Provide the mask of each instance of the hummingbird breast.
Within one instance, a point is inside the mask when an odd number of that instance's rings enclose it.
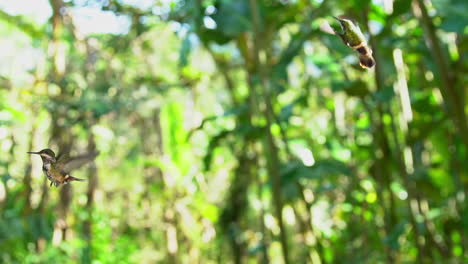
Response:
[[[51,164],[49,163],[44,163],[43,166],[43,168],[42,168],[44,172],[46,172],[50,170],[51,166]]]
[[[58,176],[57,173],[54,169],[51,163],[44,163],[42,168],[44,172],[44,173],[48,179],[49,180],[54,184],[57,186],[60,181],[60,177],[56,177]]]
[[[46,176],[49,180],[53,182],[55,181],[52,175],[50,167],[50,165],[49,163],[47,167],[46,164],[44,164],[43,169],[43,171]]]

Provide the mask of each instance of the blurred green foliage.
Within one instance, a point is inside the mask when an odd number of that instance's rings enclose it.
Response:
[[[36,2],[51,12],[42,23],[26,7],[14,12],[12,3],[0,5],[0,111],[0,263],[467,263],[468,207],[466,203],[468,180],[468,93],[468,3],[462,0],[353,0],[349,1],[315,0],[277,1],[270,0],[80,1],[49,0]],[[45,148],[73,154],[98,150],[101,154],[90,164],[73,173],[87,181],[50,189],[38,157],[30,157],[25,153]],[[377,63],[372,70],[361,69],[355,53],[328,31],[337,26],[333,17],[344,14],[354,18],[365,34]],[[113,31],[99,30],[105,23],[115,26]]]

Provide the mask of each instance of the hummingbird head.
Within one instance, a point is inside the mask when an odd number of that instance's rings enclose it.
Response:
[[[356,23],[355,21],[349,18],[348,18],[341,16],[339,17],[334,17],[335,19],[339,21],[343,29],[344,30],[346,30],[355,27]]]
[[[29,154],[36,154],[40,155],[43,161],[47,160],[48,161],[55,161],[55,153],[50,149],[44,149],[38,152],[26,152]]]

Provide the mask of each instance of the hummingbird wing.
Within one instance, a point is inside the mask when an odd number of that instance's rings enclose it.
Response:
[[[353,20],[343,17],[345,16],[338,16],[340,17],[331,16],[335,19],[340,23],[340,29],[342,30],[337,30],[337,28],[332,26],[333,34],[338,35],[345,44],[348,45],[348,42],[345,36],[347,33],[347,28],[343,22],[343,19],[347,19],[352,21]]]
[[[69,159],[69,155],[68,152],[60,152],[57,156],[56,158],[57,162],[62,162],[68,159]]]
[[[69,155],[62,155],[58,157],[56,168],[62,172],[65,173],[70,173],[71,171],[79,168],[85,164],[93,160],[99,153],[100,152],[94,152],[92,153],[88,153],[68,158],[66,157]]]

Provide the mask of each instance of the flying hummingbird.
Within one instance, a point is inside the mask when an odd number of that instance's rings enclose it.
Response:
[[[375,61],[372,55],[372,50],[369,48],[366,40],[357,23],[349,18],[341,17],[333,17],[340,22],[341,26],[342,32],[335,31],[335,35],[336,34],[341,37],[344,43],[351,48],[359,53],[359,58],[361,67],[366,68],[370,68],[375,65]]]
[[[66,158],[65,155],[60,155],[56,157],[54,152],[50,149],[44,149],[38,152],[26,152],[32,154],[36,154],[40,155],[43,163],[42,169],[46,176],[51,181],[50,186],[54,185],[57,187],[62,184],[66,184],[72,181],[84,181],[84,179],[80,179],[72,176],[70,174],[71,171],[80,167],[86,163],[94,159],[99,153],[90,153],[69,158]]]

